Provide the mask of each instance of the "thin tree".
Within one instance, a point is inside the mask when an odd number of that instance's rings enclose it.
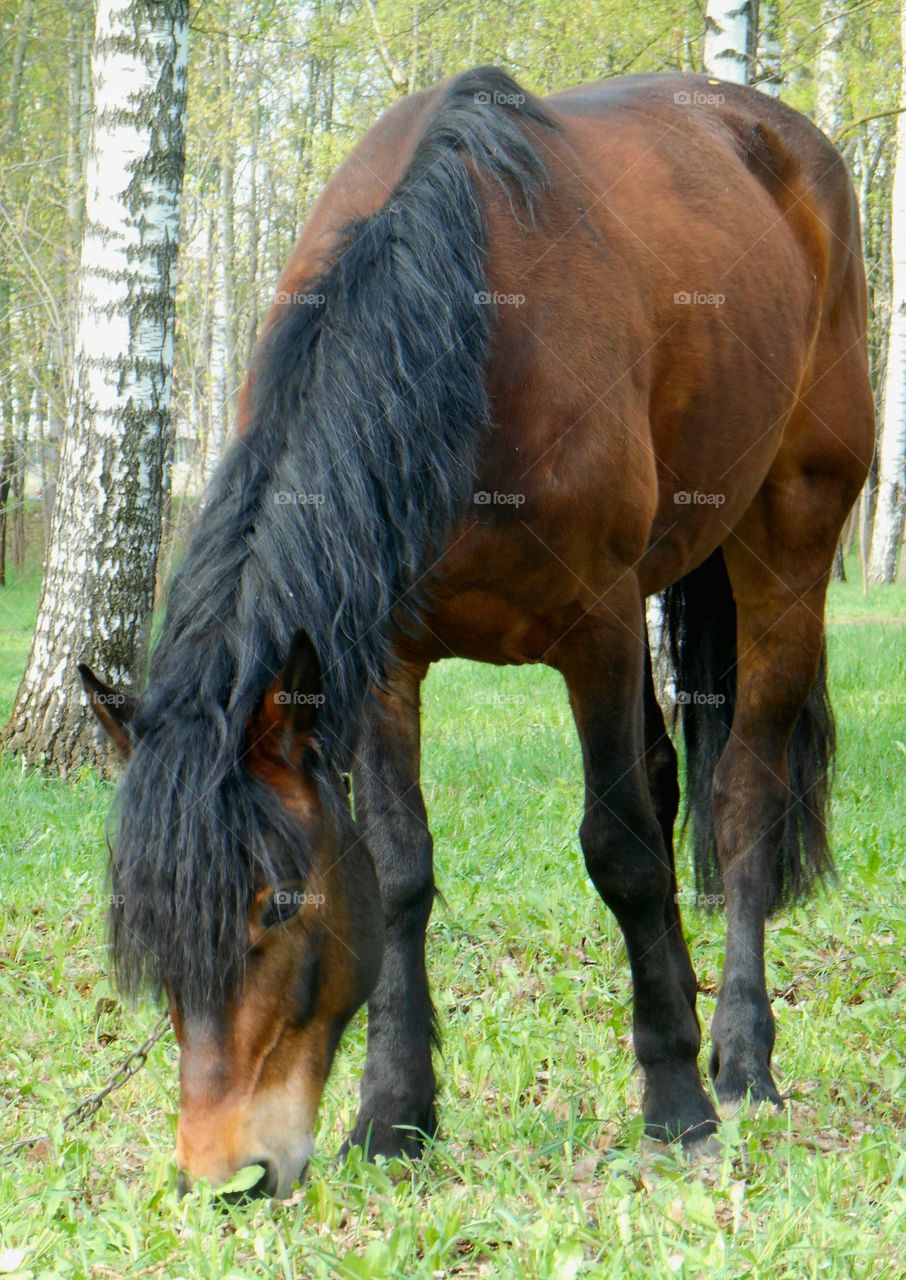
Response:
[[[758,7],[757,54],[758,70],[756,81],[757,87],[772,97],[780,97],[782,84],[781,62],[782,52],[779,5],[776,0],[760,0]]]
[[[878,450],[878,489],[868,573],[870,583],[894,582],[906,511],[906,112],[897,116],[896,143],[891,203],[890,234],[892,278],[889,334],[883,401],[883,413]],[[901,102],[906,102],[906,1],[900,5],[901,67]]]
[[[843,48],[846,26],[846,10],[842,0],[822,0],[819,25],[821,42],[815,59],[815,123],[832,139],[836,137],[843,125],[843,114],[845,79]]]
[[[756,16],[757,10],[756,0],[707,0],[705,15],[705,30],[703,50],[703,69],[708,74],[731,82],[744,84],[750,81],[757,26]]]
[[[106,765],[106,749],[99,744],[79,691],[76,664],[84,659],[121,683],[132,674],[152,609],[162,510],[171,447],[170,402],[173,349],[175,271],[184,152],[189,0],[98,0],[92,62],[95,116],[87,163],[85,228],[81,247],[74,397],[64,441],[40,606],[28,664],[3,738],[30,762],[45,762],[64,772],[84,762]]]
[[[15,458],[12,382],[13,376],[13,332],[12,317],[13,299],[7,262],[0,258],[0,402],[0,588],[6,584],[6,553],[8,518],[7,505],[12,487]],[[8,85],[8,109],[0,136],[0,156],[8,162],[11,150],[18,139],[22,97],[22,86],[28,46],[31,38],[34,8],[33,0],[26,0],[20,13]]]
[[[843,127],[846,83],[843,49],[846,27],[846,12],[843,0],[822,0],[819,24],[820,43],[815,60],[815,96],[814,117],[816,123],[829,138],[834,139]],[[838,545],[832,570],[833,580],[846,581],[844,549],[847,526]]]
[[[234,155],[237,144],[234,125],[234,79],[229,34],[225,31],[219,38],[217,51],[219,88],[223,114],[219,160],[218,272],[216,281],[214,326],[212,349],[212,380],[211,429],[206,455],[207,472],[209,476],[219,460],[231,428],[238,382],[234,274],[235,196]]]

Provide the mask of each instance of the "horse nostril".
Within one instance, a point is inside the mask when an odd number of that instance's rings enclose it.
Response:
[[[276,1171],[268,1160],[260,1160],[255,1162],[263,1166],[265,1171],[249,1191],[250,1197],[255,1197],[273,1195],[276,1190],[278,1180]]]

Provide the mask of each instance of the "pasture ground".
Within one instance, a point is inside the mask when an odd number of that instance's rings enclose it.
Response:
[[[26,1154],[0,1159],[0,1275],[31,1277],[551,1277],[851,1278],[903,1276],[906,1191],[904,1042],[906,682],[906,586],[875,590],[866,601],[853,583],[832,588],[829,666],[840,737],[834,828],[840,883],[814,901],[771,922],[767,977],[779,1022],[775,1067],[790,1104],[783,1113],[745,1112],[721,1128],[719,1156],[697,1167],[642,1140],[630,1050],[630,980],[618,930],[585,876],[576,835],[581,795],[578,751],[559,678],[542,670],[499,670],[450,661],[432,672],[425,693],[425,787],[437,848],[438,901],[430,930],[430,963],[443,1043],[440,1137],[420,1164],[365,1165],[354,1152],[342,1168],[331,1163],[353,1115],[364,1048],[363,1014],[348,1032],[323,1104],[312,1176],[291,1203],[224,1209],[199,1191],[178,1202],[170,1157],[178,1095],[173,1037],[156,1046],[145,1070],[109,1100],[95,1121],[61,1142],[57,1118],[83,1094],[92,1091],[155,1021],[155,1009],[122,1007],[106,974],[103,828],[112,789],[89,773],[67,783],[0,762],[0,874],[2,878],[0,1144],[49,1127],[52,1139]],[[25,658],[38,593],[35,568],[0,593],[0,716],[9,708]],[[722,952],[723,920],[685,908],[685,923],[700,981],[702,1023],[710,1023]],[[692,883],[683,853],[680,882]]]

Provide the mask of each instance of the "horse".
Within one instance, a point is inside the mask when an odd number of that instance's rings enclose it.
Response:
[[[804,116],[751,88],[674,74],[623,77],[536,98],[500,69],[478,68],[398,102],[378,120],[328,182],[283,273],[239,400],[235,434],[206,491],[136,700],[80,669],[91,707],[126,761],[111,828],[112,958],[123,991],[150,990],[168,1002],[181,1051],[176,1157],[182,1186],[258,1164],[265,1170],[251,1193],[285,1196],[309,1164],[317,1109],[344,1026],[367,1001],[367,1056],[351,1143],[387,1156],[416,1155],[437,1131],[432,1011],[424,943],[435,891],[431,836],[419,781],[419,688],[430,665],[451,655],[496,664],[545,663],[563,675],[581,747],[586,788],[579,837],[588,873],[624,936],[633,986],[633,1048],[642,1072],[645,1131],[692,1147],[743,1099],[781,1105],[771,1066],[775,1029],[764,973],[765,915],[802,896],[831,868],[825,821],[833,738],[824,656],[824,596],[842,524],[868,472],[875,432],[866,353],[866,294],[856,202],[840,154]],[[677,756],[654,685],[645,601],[660,594],[683,737],[698,893],[724,906],[728,933],[705,1088],[698,1064],[697,984],[682,926],[673,844],[680,795]]]

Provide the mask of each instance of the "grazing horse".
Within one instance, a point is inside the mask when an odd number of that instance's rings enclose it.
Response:
[[[751,89],[688,76],[631,76],[535,99],[501,71],[485,67],[399,102],[363,138],[326,187],[283,275],[241,399],[237,433],[209,486],[187,551],[174,579],[141,702],[129,702],[82,669],[91,705],[127,760],[112,833],[113,958],[126,991],[149,985],[168,999],[182,1055],[177,1160],[185,1178],[220,1180],[249,1163],[265,1166],[258,1190],[283,1195],[306,1169],[317,1107],[343,1027],[367,999],[368,1052],[352,1141],[387,1155],[414,1151],[437,1127],[425,934],[435,890],[430,832],[419,784],[419,687],[430,664],[451,655],[499,664],[546,663],[563,674],[581,743],[586,784],[580,841],[590,877],[622,928],[633,978],[633,1045],[644,1074],[643,1114],[650,1135],[690,1142],[714,1131],[718,1112],[700,1077],[696,979],[682,931],[673,850],[678,764],[654,690],[644,600],[661,592],[684,734],[699,890],[725,901],[728,934],[709,1065],[717,1103],[780,1099],[770,1068],[775,1029],[763,971],[765,913],[803,891],[829,865],[823,816],[832,739],[823,660],[825,591],[841,526],[866,475],[874,440],[866,351],[866,296],[856,204],[841,157],[818,130],[789,108]],[[352,770],[355,819],[341,775]]]

